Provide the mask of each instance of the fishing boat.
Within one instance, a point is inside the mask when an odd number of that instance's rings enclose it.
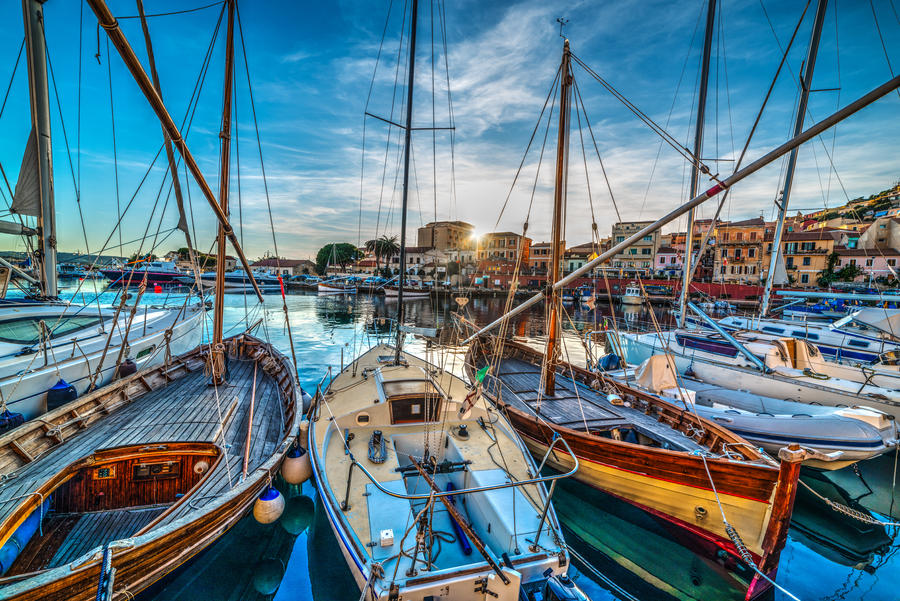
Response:
[[[87,277],[87,272],[82,265],[67,263],[58,265],[57,273],[59,279],[82,279]]]
[[[437,335],[404,324],[404,302],[398,302],[394,345],[378,344],[345,366],[314,399],[309,426],[309,455],[325,513],[364,599],[422,601],[444,598],[471,600],[491,598],[499,601],[585,599],[566,574],[569,560],[562,535],[544,483],[572,474],[578,462],[562,440],[549,452],[569,456],[575,467],[562,474],[543,476],[507,420],[483,400],[478,386],[470,390],[463,380],[446,369],[409,354],[402,349],[404,334]],[[400,265],[405,265],[411,127],[418,0],[411,3],[403,178]],[[400,272],[397,297],[404,298],[407,274]]]
[[[221,294],[217,294],[211,342],[85,395],[0,437],[0,566],[0,599],[20,601],[81,601],[131,598],[206,549],[252,508],[257,520],[270,523],[280,515],[285,500],[269,484],[298,437],[302,410],[295,366],[269,344],[246,333],[223,338]],[[90,7],[151,105],[208,201],[218,207],[220,245],[230,238],[236,254],[246,260],[227,218],[229,147],[233,61],[234,1],[227,2],[227,27],[219,203],[213,195],[156,89],[103,0],[89,0]],[[138,3],[151,63],[153,58],[143,6]]]
[[[384,293],[386,298],[402,298],[404,300],[409,300],[426,298],[430,298],[431,294],[430,290],[420,285],[415,285],[410,282],[405,285],[397,286],[399,285],[387,285],[383,287]],[[400,292],[402,286],[402,295]]]
[[[883,412],[864,407],[831,407],[807,404],[711,385],[689,377],[675,374],[671,359],[662,353],[651,357],[639,366],[604,372],[609,377],[663,398],[674,405],[683,405],[701,417],[714,421],[773,455],[791,444],[798,444],[808,452],[804,465],[821,469],[833,470],[892,451],[899,443],[896,422]]]
[[[321,281],[317,283],[317,289],[320,294],[356,294],[358,290],[356,286],[347,282],[343,282],[333,279],[331,280]]]
[[[33,230],[19,226],[19,234],[37,237],[39,260],[35,260],[37,279],[15,268],[17,275],[34,285],[24,298],[5,300],[0,306],[0,418],[0,431],[41,414],[50,407],[66,402],[89,390],[109,383],[114,377],[162,363],[168,353],[180,354],[191,349],[199,342],[204,315],[202,304],[188,298],[174,306],[138,307],[137,303],[149,283],[141,274],[134,274],[134,284],[140,288],[134,303],[126,306],[127,296],[121,295],[117,306],[111,308],[60,302],[58,298],[54,191],[51,165],[50,104],[47,76],[47,47],[44,35],[42,2],[29,0],[23,3],[29,88],[31,99],[32,132],[26,147],[11,210],[24,218],[35,217],[39,226]],[[2,232],[13,231],[5,226]]]
[[[643,296],[640,287],[634,283],[629,283],[621,297],[622,304],[627,305],[641,305],[643,302]]]

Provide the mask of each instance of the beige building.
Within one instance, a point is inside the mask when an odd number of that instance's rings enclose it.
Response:
[[[514,262],[518,261],[520,257],[523,267],[527,266],[530,254],[531,239],[527,237],[511,232],[495,232],[480,236],[477,241],[476,250],[476,258],[478,262],[486,260],[503,259]]]
[[[630,247],[618,253],[612,258],[611,264],[612,268],[650,272],[654,267],[656,250],[659,246],[659,230],[645,236]],[[633,235],[640,230],[654,223],[649,221],[640,222],[619,222],[614,224],[612,228],[611,244],[616,245]]]
[[[714,281],[727,283],[760,284],[762,272],[767,268],[764,245],[767,225],[762,217],[741,221],[720,223],[714,232],[716,237],[714,271]]]
[[[417,247],[433,248],[442,251],[453,249],[469,249],[474,248],[474,226],[468,223],[460,221],[440,221],[429,223],[417,230]]]

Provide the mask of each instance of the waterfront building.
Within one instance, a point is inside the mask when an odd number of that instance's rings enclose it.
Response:
[[[530,255],[531,239],[527,237],[511,232],[495,232],[482,235],[477,239],[476,252],[476,260],[480,262],[486,260],[504,259],[514,262],[521,260],[523,270],[527,266]]]
[[[650,273],[654,268],[656,250],[659,245],[659,232],[658,230],[639,239],[635,244],[613,256],[611,266],[618,269],[637,272]],[[641,221],[639,222],[617,222],[612,227],[611,243],[618,244],[642,229],[653,223],[649,221]]]
[[[417,232],[417,246],[436,249],[440,251],[473,249],[474,245],[474,226],[468,223],[460,221],[436,221],[419,228]]]
[[[766,230],[766,223],[762,217],[742,221],[721,223],[715,228],[716,242],[714,252],[714,281],[728,283],[759,284],[765,267],[763,247]]]

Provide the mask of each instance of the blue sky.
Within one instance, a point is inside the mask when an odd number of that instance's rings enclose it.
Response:
[[[414,132],[415,179],[411,188],[409,231],[436,217],[468,220],[482,233],[493,230],[558,65],[562,43],[555,18],[567,17],[572,51],[678,139],[690,146],[705,1],[678,2],[481,2],[458,0],[445,5],[449,72],[455,119],[455,192],[451,189],[449,133],[432,133]],[[303,259],[329,241],[356,241],[399,231],[398,137],[395,129],[386,153],[388,126],[371,119],[365,121],[366,157],[362,163],[363,113],[390,2],[332,2],[239,2],[279,254]],[[120,227],[126,253],[136,250],[145,231],[159,232],[157,252],[182,246],[183,236],[170,232],[176,221],[173,198],[159,219],[169,186],[162,186],[165,164],[158,162],[139,191],[137,187],[163,140],[157,122],[113,49],[110,63],[102,30],[97,64],[97,24],[90,9],[73,0],[49,0],[44,6],[48,44],[91,251],[100,250],[117,221],[116,165],[120,208],[135,197]],[[801,2],[721,1],[707,112],[704,158],[737,158],[781,55],[775,36],[785,45],[805,5]],[[791,207],[836,206],[895,184],[900,175],[896,141],[900,132],[900,96],[893,93],[801,150]],[[578,67],[575,74],[622,219],[653,219],[687,197],[686,163]],[[823,117],[891,77],[869,3],[841,0],[829,5],[813,87],[841,89],[813,93],[806,124]],[[215,7],[184,15],[153,17],[150,24],[165,101],[178,123],[182,121],[220,10]],[[274,249],[241,52],[238,47],[236,110],[244,242],[251,259]],[[585,128],[592,199],[588,198],[578,131],[572,130],[567,241],[574,245],[590,240],[591,206],[603,236],[617,218]],[[744,164],[785,140],[792,127],[797,85],[815,6],[809,10]],[[211,186],[216,190],[224,47],[220,35],[187,140]],[[54,162],[60,250],[86,250],[55,95],[53,101]],[[30,124],[24,62],[15,78],[0,124],[0,161],[12,181],[16,177]],[[723,212],[724,218],[772,217],[783,164],[779,162],[736,186]],[[368,110],[389,116],[404,3],[394,0]],[[431,126],[431,2],[420,1],[414,126]],[[548,238],[555,136],[552,127],[530,212],[528,235],[537,240]],[[5,92],[23,34],[19,2],[0,4],[0,84]],[[497,227],[522,232],[535,176],[542,132]],[[891,0],[873,0],[891,66],[900,70],[900,21]],[[195,185],[190,188],[198,248],[210,249],[216,223]],[[446,75],[439,34],[436,43],[436,124],[447,125]],[[146,66],[139,21],[122,19],[124,31]],[[207,3],[146,0],[147,12],[158,13]],[[136,14],[134,3],[111,0],[110,7],[118,17]],[[238,225],[237,177],[232,179],[232,220]],[[109,82],[111,74],[116,136],[114,161]],[[0,248],[23,248],[16,238],[4,236]],[[78,142],[79,61],[81,65],[81,130]],[[404,64],[395,98],[403,97]],[[720,161],[718,171],[728,173],[734,163]],[[400,101],[394,105],[394,120],[402,120]],[[118,230],[108,251],[117,252]]]

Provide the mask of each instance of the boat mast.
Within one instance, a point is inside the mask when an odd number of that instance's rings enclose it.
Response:
[[[400,328],[403,318],[403,298],[405,281],[406,239],[407,215],[409,184],[409,173],[411,137],[411,127],[413,107],[413,94],[415,59],[415,52],[417,17],[417,0],[413,0],[411,12],[411,28],[409,46],[409,59],[407,93],[407,110],[405,126],[404,164],[403,181],[400,244],[400,267],[398,293],[397,324],[397,335],[395,355],[395,364],[400,362],[402,335]]]
[[[691,169],[689,198],[694,198],[698,191],[707,94],[709,69],[712,41],[715,25],[716,0],[709,0],[708,4],[706,26],[701,66],[700,86],[699,91],[692,164]],[[693,208],[688,212],[681,294],[679,301],[678,326],[683,328],[686,311],[686,303],[689,297],[692,270],[691,266],[693,251],[693,232],[695,212]]]
[[[691,209],[727,190],[750,175],[786,155],[793,149],[819,135],[855,113],[877,101],[900,87],[900,75],[896,75],[889,80],[847,105],[838,110],[754,161],[723,179],[719,180],[710,188],[618,243],[559,280],[551,288],[558,291],[639,241],[645,236],[651,234],[685,214]],[[469,344],[479,337],[502,324],[508,323],[510,319],[539,303],[549,294],[549,290],[542,290],[475,332],[465,339],[461,344]]]
[[[233,43],[235,0],[228,0],[228,10],[222,120],[220,135],[221,144],[220,149],[219,205],[227,220],[229,211],[228,204],[229,196],[231,123],[233,74],[234,70],[234,47]],[[225,382],[225,351],[223,340],[224,287],[226,244],[226,234],[223,224],[219,221],[217,239],[216,274],[214,304],[212,352],[212,383],[218,385]]]
[[[46,48],[44,34],[42,0],[23,0],[24,25],[26,41],[25,45],[29,78],[30,102],[33,132],[37,149],[40,199],[40,214],[37,218],[38,242],[38,256],[40,263],[40,279],[42,287],[42,295],[47,298],[57,298],[57,249],[52,164],[50,105],[47,73]]]
[[[548,335],[545,352],[543,380],[543,394],[550,396],[555,395],[555,368],[559,354],[558,341],[560,334],[560,297],[558,291],[553,288],[560,276],[560,265],[565,243],[562,239],[563,223],[563,216],[566,200],[569,133],[570,101],[572,78],[570,63],[569,39],[565,39],[560,72],[560,102],[553,215],[551,242],[551,261],[548,273],[547,288],[551,291],[548,300],[549,318]]]
[[[781,245],[785,219],[788,207],[799,148],[795,148],[789,154],[780,206],[773,239],[770,263],[765,282],[763,295],[760,306],[760,317],[765,316],[768,311],[776,265],[782,252]],[[807,110],[808,99],[815,66],[820,38],[827,6],[827,0],[819,0],[810,39],[804,72],[801,76],[800,83],[800,95],[793,135],[797,136],[802,130]]]

